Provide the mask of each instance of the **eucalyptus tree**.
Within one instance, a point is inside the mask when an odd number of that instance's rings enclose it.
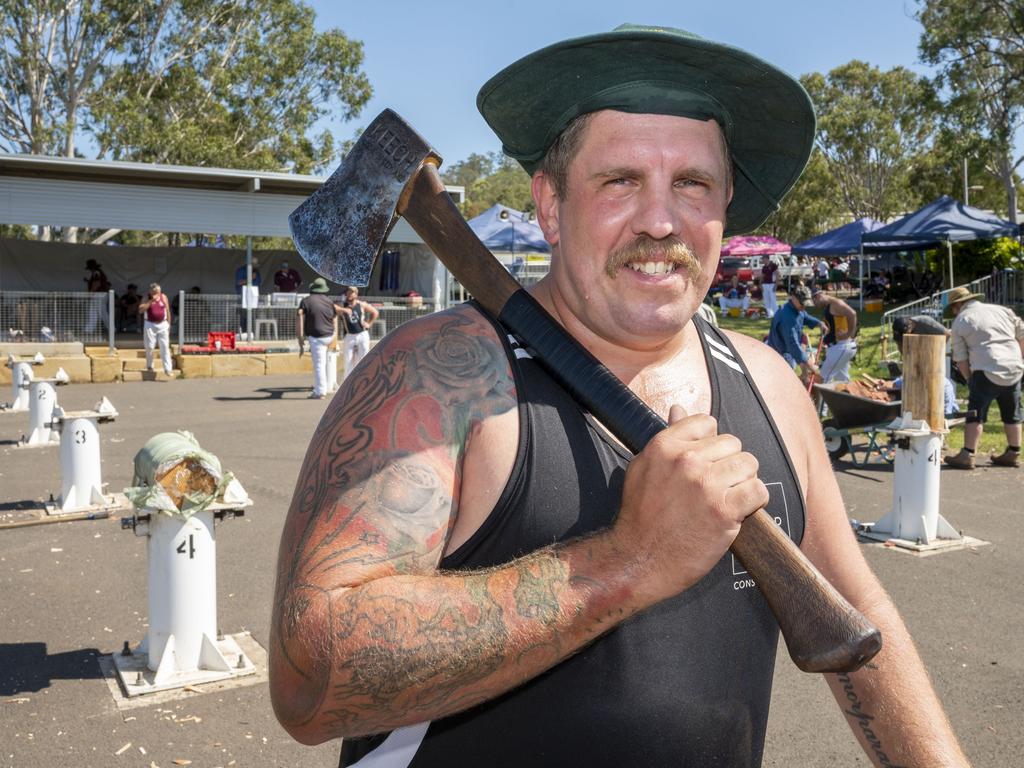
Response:
[[[929,151],[936,127],[936,102],[933,89],[927,80],[902,67],[884,71],[865,62],[854,60],[832,70],[826,75],[814,72],[800,78],[816,105],[818,126],[815,144],[824,159],[840,200],[854,220],[866,216],[883,221],[898,213],[913,209],[920,200],[910,181],[915,164]]]
[[[984,160],[986,170],[997,179],[1005,192],[1007,215],[1012,221],[1017,222],[1017,170],[1024,161],[1024,154],[1016,155],[1014,139],[1024,126],[1024,5],[1018,0],[924,0],[917,17],[925,29],[918,45],[922,60],[939,68],[937,84],[947,95],[947,116],[963,138],[965,156],[971,154]]]
[[[337,29],[316,31],[314,11],[299,0],[0,0],[0,147],[2,151],[72,157],[88,153],[101,158],[302,172],[323,168],[335,159],[338,151],[328,130],[311,136],[314,127],[328,116],[344,121],[356,117],[373,92],[362,69],[363,46]],[[64,236],[74,240],[73,227]]]

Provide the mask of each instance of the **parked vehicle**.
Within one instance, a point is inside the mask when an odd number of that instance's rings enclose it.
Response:
[[[756,273],[760,273],[761,257],[742,257],[722,256],[720,260],[713,285],[720,290],[729,283],[733,275],[738,275],[740,281],[750,283]]]
[[[799,278],[803,279],[805,282],[809,282],[813,276],[813,268],[811,264],[801,262],[800,258],[791,254],[779,254],[772,257],[779,265],[779,269],[776,275],[776,281],[781,285],[787,285]]]

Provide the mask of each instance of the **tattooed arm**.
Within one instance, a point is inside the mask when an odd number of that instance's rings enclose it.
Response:
[[[825,676],[844,716],[874,766],[948,768],[968,765],[906,627],[893,604],[864,559],[848,522],[844,504],[822,441],[819,422],[810,402],[794,377],[781,375],[783,366],[777,367],[778,374],[758,381],[774,413],[788,415],[778,422],[806,490],[807,525],[801,548],[821,572],[853,605],[865,614],[882,631],[883,649],[867,666],[852,674]]]
[[[609,531],[539,551],[495,569],[465,574],[436,571],[463,498],[463,470],[481,424],[516,406],[513,383],[503,349],[490,328],[471,310],[463,308],[404,325],[378,345],[336,396],[313,437],[285,525],[279,559],[270,656],[271,695],[278,719],[297,740],[315,744],[335,737],[370,734],[450,714],[496,696],[541,673],[632,614],[695,583],[722,556],[745,516],[766,502],[767,492],[756,478],[756,461],[739,451],[736,439],[718,436],[711,418],[672,416],[673,426],[657,437],[628,470],[618,521]],[[681,497],[694,498],[683,520],[671,500]]]

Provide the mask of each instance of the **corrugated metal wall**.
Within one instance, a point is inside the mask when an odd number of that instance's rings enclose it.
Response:
[[[128,230],[289,237],[287,217],[304,199],[297,195],[222,191],[129,184],[40,179],[24,177],[0,176],[0,223],[30,225],[74,226],[98,228],[119,228]],[[421,244],[422,240],[404,220],[399,220],[389,242]]]

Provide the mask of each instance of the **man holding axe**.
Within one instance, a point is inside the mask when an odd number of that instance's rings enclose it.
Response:
[[[510,153],[530,172],[539,222],[552,249],[551,273],[525,294],[472,238],[439,183],[436,154],[392,112],[370,125],[339,170],[291,218],[296,244],[310,265],[339,282],[364,282],[397,212],[403,215],[473,295],[475,302],[404,324],[383,339],[334,398],[312,440],[282,535],[270,652],[271,694],[279,720],[295,738],[311,744],[343,736],[342,766],[760,765],[779,627],[801,669],[835,672],[828,680],[859,741],[876,765],[967,765],[901,619],[860,556],[833,476],[814,470],[828,463],[813,407],[775,352],[749,338],[720,332],[693,316],[715,273],[722,237],[756,229],[797,179],[810,153],[815,119],[806,93],[792,77],[742,51],[669,28],[627,27],[550,46],[515,63],[484,84],[477,104]]]

